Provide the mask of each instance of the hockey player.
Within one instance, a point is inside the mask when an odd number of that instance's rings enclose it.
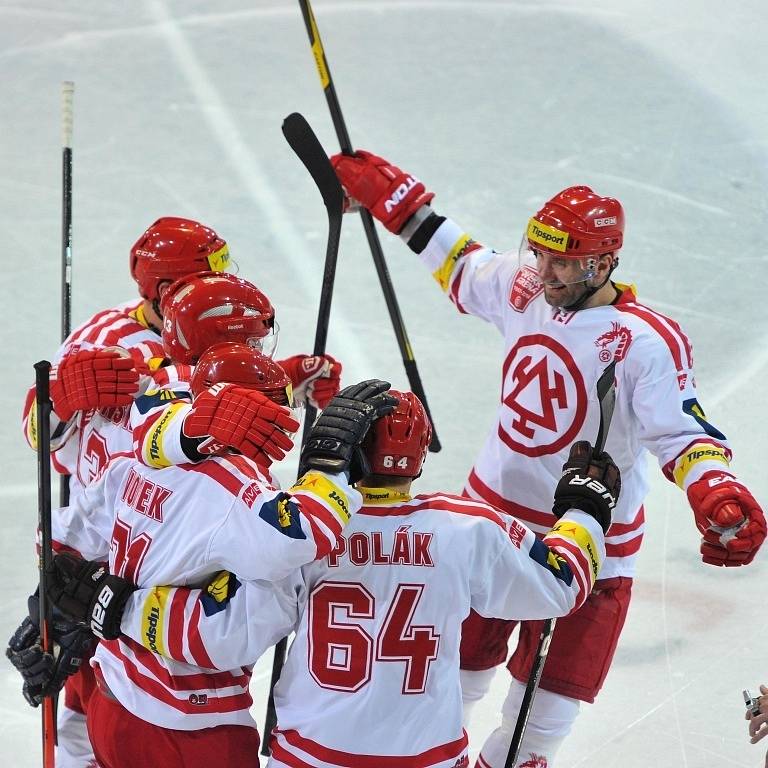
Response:
[[[522,749],[520,765],[552,766],[554,754],[572,726],[582,701],[593,702],[604,680],[626,616],[637,555],[644,530],[643,500],[647,492],[645,451],[656,455],[664,475],[686,493],[702,538],[701,556],[710,565],[738,566],[750,563],[767,534],[762,508],[730,468],[731,453],[725,436],[707,420],[697,398],[690,341],[677,323],[642,304],[631,287],[611,281],[625,233],[622,204],[581,185],[556,194],[529,220],[519,258],[483,247],[454,222],[432,211],[432,195],[419,180],[367,151],[352,156],[338,155],[331,159],[350,200],[365,206],[389,231],[399,235],[419,257],[460,312],[475,315],[493,324],[504,336],[503,384],[497,419],[482,448],[463,490],[466,496],[487,502],[518,517],[539,534],[551,527],[550,494],[571,442],[595,434],[600,409],[587,395],[607,363],[616,360],[616,409],[607,447],[622,472],[623,491],[606,538],[607,559],[597,586],[582,609],[558,623]],[[495,666],[505,661],[512,623],[482,620],[473,614],[463,629],[462,656],[464,691],[467,702],[478,699],[488,687]],[[486,742],[477,765],[485,768],[503,766],[541,625],[525,622],[509,666],[513,679],[500,727]]]
[[[85,569],[73,560],[57,558],[60,581],[53,580],[53,602],[76,619],[86,619],[97,636],[114,637],[107,618],[129,595],[116,575],[142,585],[173,583],[207,586],[208,599],[195,605],[188,617],[177,601],[161,606],[174,614],[174,621],[197,621],[199,614],[221,611],[240,586],[234,578],[211,581],[219,570],[235,572],[244,579],[269,581],[282,578],[301,565],[329,554],[348,519],[360,506],[360,494],[349,486],[345,473],[357,444],[375,419],[395,406],[386,382],[370,381],[346,388],[328,408],[343,408],[345,419],[329,429],[322,416],[315,425],[306,446],[320,445],[303,457],[308,471],[288,492],[279,491],[269,473],[271,458],[266,450],[255,461],[225,447],[200,463],[152,469],[127,456],[114,457],[100,478],[54,519],[53,538],[90,558],[109,561],[109,572],[97,562]],[[184,645],[184,664],[161,659],[128,638],[100,644],[92,661],[101,690],[92,697],[87,711],[89,734],[101,768],[147,765],[187,766],[200,763],[233,766],[258,765],[258,735],[250,714],[249,669],[236,665],[223,671],[214,670],[204,648],[193,634]],[[290,403],[290,381],[279,366],[256,351],[240,345],[222,345],[230,348],[209,365],[203,357],[193,379],[194,393],[229,385],[256,389],[265,396],[261,418],[289,434],[299,426],[284,403]],[[149,617],[145,632],[152,645],[162,645],[166,632],[156,614]],[[78,602],[89,589],[95,598],[85,606]],[[269,625],[270,606],[256,620]]]
[[[468,765],[467,738],[463,730],[459,676],[460,626],[472,606],[482,615],[527,618],[566,614],[582,604],[597,577],[604,555],[603,535],[620,489],[619,473],[607,453],[593,460],[588,442],[575,444],[555,493],[553,528],[542,541],[516,520],[481,502],[442,493],[411,497],[411,484],[420,474],[431,436],[427,414],[415,394],[391,391],[400,401],[395,411],[376,422],[363,444],[364,474],[356,485],[365,503],[328,555],[277,585],[270,604],[261,585],[245,583],[219,613],[197,611],[194,621],[181,622],[165,609],[160,615],[164,644],[151,650],[176,657],[194,636],[218,668],[248,663],[263,646],[265,606],[280,605],[289,622],[276,633],[297,632],[275,693],[278,725],[272,736],[270,766],[277,768],[408,765],[417,768],[455,768]],[[207,598],[202,590],[157,588],[139,590],[129,600],[120,626],[134,641],[147,647],[146,624],[159,602],[184,606],[185,615]],[[386,729],[370,727],[385,711],[391,719]],[[586,476],[597,482],[586,487]]]
[[[141,385],[156,388],[176,388],[179,382],[189,382],[190,366],[160,367],[165,354],[161,340],[162,317],[161,300],[171,283],[190,274],[208,271],[224,272],[230,264],[228,244],[213,230],[191,219],[164,216],[152,224],[131,248],[129,265],[141,298],[98,313],[72,332],[53,357],[51,392],[54,408],[51,418],[52,463],[58,472],[69,475],[70,497],[74,497],[97,476],[113,455],[133,448],[129,409]],[[25,621],[10,641],[8,653],[25,678],[25,698],[36,707],[42,695],[55,691],[87,654],[91,638],[62,621],[56,623],[57,659],[43,658],[35,624]],[[61,768],[89,768],[94,762],[86,734],[84,707],[93,689],[93,679],[87,671],[67,679],[65,699],[59,706],[57,761]],[[282,362],[291,377],[296,394],[324,404],[338,390],[341,366],[334,358],[297,355]],[[245,301],[244,312],[253,305],[275,315],[266,297],[244,281],[239,281],[239,297]],[[23,427],[29,444],[36,449],[35,401],[32,387],[24,404]],[[222,329],[230,339],[242,338],[237,331]],[[274,348],[277,329],[269,331]]]

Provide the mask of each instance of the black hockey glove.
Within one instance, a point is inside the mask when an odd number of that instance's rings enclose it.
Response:
[[[313,426],[300,456],[300,475],[310,468],[330,473],[346,472],[352,484],[368,473],[369,466],[360,446],[372,423],[396,408],[399,400],[387,393],[390,387],[388,382],[372,379],[345,388],[333,397]]]
[[[620,495],[621,481],[619,470],[608,453],[603,452],[596,458],[592,457],[592,445],[587,441],[579,441],[572,445],[568,460],[563,466],[563,473],[556,488],[554,496],[553,512],[558,519],[572,507],[585,512],[597,520],[605,534],[611,523],[611,516]]]
[[[10,639],[5,654],[23,677],[23,696],[31,706],[38,707],[44,697],[53,695],[62,688],[67,678],[78,671],[90,655],[97,641],[88,629],[81,624],[67,620],[54,609],[51,625],[53,653],[43,652],[39,628],[39,600],[36,593],[27,600],[29,613]]]
[[[96,561],[86,561],[68,554],[59,554],[54,557],[51,569],[47,572],[47,594],[52,603],[65,615],[76,621],[83,622],[97,637],[107,640],[115,639],[121,635],[120,625],[126,602],[137,587],[132,582],[109,573],[107,564]]]

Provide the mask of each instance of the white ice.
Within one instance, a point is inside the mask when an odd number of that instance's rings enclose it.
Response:
[[[533,2],[317,1],[315,11],[352,139],[420,176],[437,195],[434,205],[496,249],[516,248],[524,222],[541,201],[566,185],[584,182],[625,202],[628,222],[619,279],[638,284],[641,299],[680,320],[694,341],[701,401],[711,420],[731,437],[735,470],[767,505],[765,380],[768,367],[765,312],[768,102],[765,97],[767,7],[763,0],[569,0]],[[60,160],[59,83],[75,80],[73,321],[136,295],[127,270],[128,249],[140,232],[160,214],[203,219],[227,238],[243,275],[263,286],[279,309],[282,353],[311,350],[327,228],[320,197],[280,133],[281,119],[294,110],[305,114],[329,151],[337,147],[297,4],[289,0],[74,2],[1,0],[0,234],[4,239],[0,305],[3,309],[2,338],[2,558],[0,642],[18,625],[35,580],[36,468],[18,427],[21,406],[35,360],[51,355],[59,343]],[[631,611],[610,675],[596,705],[585,708],[558,764],[564,768],[655,765],[659,768],[763,765],[766,745],[749,746],[740,690],[768,680],[764,586],[766,553],[747,569],[714,569],[699,562],[698,538],[686,500],[653,466],[647,530]],[[430,458],[420,490],[459,490],[493,417],[500,377],[502,347],[493,328],[457,314],[406,246],[382,231],[388,263],[444,449]],[[344,362],[346,381],[382,375],[402,389],[407,383],[360,223],[345,221],[328,349]],[[39,765],[39,715],[21,700],[19,675],[6,663],[0,665],[0,761],[9,768]],[[500,671],[470,734],[475,751],[491,728],[507,682]],[[257,665],[253,697],[261,721],[270,661]]]

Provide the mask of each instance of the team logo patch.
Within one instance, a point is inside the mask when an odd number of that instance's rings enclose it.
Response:
[[[515,277],[510,293],[509,300],[509,304],[515,311],[524,312],[533,299],[543,291],[543,285],[540,280],[538,273],[533,267],[527,266],[523,266],[518,271]]]
[[[227,571],[222,571],[217,574],[206,588],[201,592],[200,601],[206,616],[211,616],[225,609],[240,587],[241,583],[234,574]]]
[[[531,547],[529,554],[530,558],[553,573],[556,577],[565,583],[570,586],[573,580],[573,573],[568,563],[558,554],[550,549],[543,541],[536,539]]]
[[[726,436],[707,421],[703,409],[698,402],[696,398],[692,398],[684,401],[682,407],[683,412],[693,417],[702,428],[704,429],[705,433],[718,440],[727,440]]]
[[[557,453],[575,440],[585,420],[588,400],[583,376],[568,350],[557,341],[543,334],[535,334],[521,337],[508,354],[503,367],[502,409],[498,429],[499,438],[511,449],[524,455],[534,457]]]
[[[626,327],[617,322],[612,322],[610,330],[605,332],[596,339],[594,343],[599,350],[598,355],[600,361],[604,363],[608,363],[614,360],[618,362],[624,359],[632,340],[632,332]]]
[[[280,493],[276,497],[262,505],[258,516],[281,533],[293,539],[306,539],[306,535],[302,529],[300,521],[300,512],[298,508],[292,501],[290,496],[285,493]]]

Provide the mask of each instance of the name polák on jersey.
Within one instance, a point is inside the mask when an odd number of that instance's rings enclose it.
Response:
[[[427,567],[435,567],[430,549],[434,536],[432,532],[412,531],[410,525],[399,526],[392,537],[388,539],[382,531],[359,531],[348,535],[342,534],[338,537],[335,547],[327,557],[328,567],[339,567],[341,558],[346,558],[351,565],[361,566],[369,564],[375,565],[396,566],[405,565]]]

